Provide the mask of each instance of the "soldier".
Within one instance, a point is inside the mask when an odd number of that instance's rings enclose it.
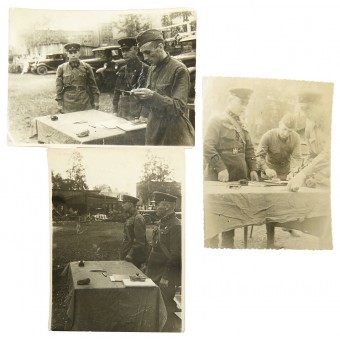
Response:
[[[261,138],[256,154],[259,167],[269,179],[278,177],[282,180],[286,180],[288,175],[293,171],[294,167],[299,166],[301,162],[300,141],[300,137],[296,131],[295,133],[296,125],[296,117],[291,114],[287,114],[279,121],[279,127],[268,131]]]
[[[330,122],[327,115],[324,112],[322,97],[320,93],[309,91],[299,94],[299,104],[307,119],[306,121],[305,136],[308,148],[308,158],[301,170],[292,178],[288,184],[288,190],[293,191],[298,191],[301,186],[306,186],[313,187],[319,185],[330,186]]]
[[[143,54],[145,61],[151,65],[148,76],[146,88],[132,90],[133,95],[137,97],[145,109],[147,117],[146,140],[146,145],[194,145],[194,130],[190,122],[187,117],[187,107],[189,88],[189,73],[185,65],[173,58],[164,51],[164,39],[161,31],[152,29],[143,32],[138,35],[136,39],[141,52]]]
[[[181,224],[180,220],[176,218],[174,211],[177,197],[172,195],[160,192],[154,192],[154,197],[156,205],[156,213],[160,220],[158,225],[154,228],[152,236],[152,249],[148,261],[146,271],[146,275],[151,278],[154,282],[158,284],[161,289],[164,301],[167,309],[168,319],[164,330],[170,331],[173,326],[174,318],[174,313],[177,309],[174,299],[176,288],[181,286]]]
[[[99,109],[99,92],[93,73],[91,66],[80,60],[79,61],[80,51],[80,45],[76,43],[69,43],[64,46],[65,50],[66,50],[69,61],[59,66],[57,70],[56,87],[56,96],[55,98],[58,104],[58,112],[64,113],[94,109]]]
[[[253,145],[248,131],[241,118],[245,113],[252,90],[241,88],[230,89],[227,105],[227,109],[225,113],[213,118],[209,125],[205,136],[204,145],[205,175],[205,180],[209,180],[225,182],[249,178],[253,181],[258,181],[256,160]],[[222,233],[222,247],[234,248],[234,230]],[[218,242],[218,236],[210,240],[211,246],[217,246]]]
[[[121,259],[131,262],[137,267],[140,268],[143,263],[145,263],[147,254],[146,226],[145,220],[141,214],[136,210],[136,205],[139,200],[138,198],[128,195],[122,195],[121,200],[123,209],[128,216],[124,226],[124,236],[122,245],[121,250]]]
[[[144,88],[146,84],[147,77],[149,66],[141,61],[138,56],[138,49],[136,39],[128,37],[119,40],[118,42],[121,47],[123,57],[128,63],[120,69],[117,74],[117,78],[113,98],[113,112],[121,117],[133,119],[140,117],[141,106],[137,104],[137,101],[135,97],[124,91],[129,91],[133,89]]]

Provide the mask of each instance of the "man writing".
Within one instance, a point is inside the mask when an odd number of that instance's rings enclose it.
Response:
[[[194,145],[194,130],[190,122],[187,117],[187,106],[189,87],[189,74],[185,65],[171,57],[164,51],[164,41],[162,33],[154,28],[143,32],[138,35],[136,39],[141,52],[144,56],[144,60],[151,65],[147,81],[146,88],[141,88],[130,91],[140,102],[144,106],[147,116],[146,141],[146,145]]]
[[[91,66],[80,60],[80,44],[74,43],[64,45],[69,61],[59,66],[57,70],[56,87],[56,96],[55,98],[58,104],[58,112],[63,113],[67,113],[71,112],[89,110],[93,108],[98,109],[99,107],[99,97],[100,93],[95,80]]]

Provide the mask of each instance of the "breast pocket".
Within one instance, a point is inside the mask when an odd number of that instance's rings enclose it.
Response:
[[[63,77],[63,81],[64,85],[71,85],[73,80],[73,78],[72,74],[64,74]]]
[[[243,146],[242,142],[239,139],[236,131],[232,129],[222,129],[221,133],[220,134],[219,148],[223,150],[223,149],[242,148]]]

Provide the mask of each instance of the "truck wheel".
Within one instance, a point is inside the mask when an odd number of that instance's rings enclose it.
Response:
[[[37,69],[37,73],[40,75],[46,75],[48,70],[47,71],[47,67],[45,66],[39,66]]]

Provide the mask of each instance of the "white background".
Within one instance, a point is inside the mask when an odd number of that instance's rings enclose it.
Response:
[[[1,7],[1,136],[1,262],[0,272],[1,296],[1,333],[8,339],[22,337],[35,339],[66,338],[91,338],[110,339],[117,334],[48,332],[50,282],[49,277],[50,267],[47,154],[44,148],[6,147],[7,85],[7,24],[9,7],[63,9],[118,9],[176,7],[192,7],[197,9],[198,23],[196,147],[186,153],[187,159],[186,280],[186,322],[184,334],[119,334],[122,339],[135,337],[146,338],[171,337],[191,338],[204,336],[234,339],[340,339],[339,320],[340,311],[339,252],[339,181],[338,150],[339,140],[340,22],[340,9],[337,1],[240,1],[208,1],[203,5],[195,1],[175,0],[163,4],[159,1],[119,1],[102,1],[81,2],[59,1],[54,3],[45,1],[1,1]],[[333,107],[332,164],[332,195],[334,251],[282,251],[250,250],[240,251],[203,249],[202,168],[201,77],[210,75],[254,77],[335,82]]]

